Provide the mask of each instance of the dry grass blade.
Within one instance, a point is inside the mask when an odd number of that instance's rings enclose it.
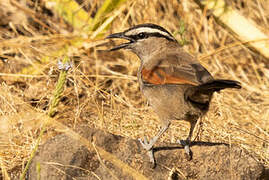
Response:
[[[251,47],[252,47],[262,55],[267,58],[269,58],[269,53],[268,36],[261,31],[261,30],[256,27],[258,25],[256,25],[248,20],[237,11],[235,10],[230,6],[223,0],[217,0],[199,1],[195,1],[202,6],[205,6],[206,9],[212,11],[213,15],[227,28],[231,30],[241,41],[246,42],[246,40]]]

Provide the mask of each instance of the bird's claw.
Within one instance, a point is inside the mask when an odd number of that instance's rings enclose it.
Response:
[[[147,153],[149,157],[152,168],[155,168],[156,166],[155,157],[154,159],[153,149],[149,150],[148,149]]]
[[[141,139],[139,139],[139,141],[144,149],[146,150],[149,157],[150,161],[152,165],[152,168],[155,168],[156,166],[156,164],[153,152],[153,144],[154,144],[153,140],[148,141],[147,137],[144,137],[144,141]]]
[[[178,140],[177,142],[183,146],[184,146],[185,154],[187,159],[190,160],[192,159],[192,153],[190,149],[190,141],[189,140],[183,141],[185,140]]]
[[[139,141],[144,149],[148,151],[151,150],[152,150],[153,146],[153,144],[154,144],[152,140],[148,141],[147,137],[144,137],[144,141],[141,139],[139,139]]]

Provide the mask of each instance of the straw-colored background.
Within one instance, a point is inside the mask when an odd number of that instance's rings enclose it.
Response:
[[[245,47],[224,28],[217,24],[208,11],[203,11],[192,1],[185,0],[181,1],[138,0],[124,2],[106,16],[115,18],[109,28],[93,39],[87,38],[92,36],[95,31],[87,33],[74,29],[69,25],[43,0],[36,3],[30,0],[25,0],[26,4],[0,4],[0,8],[15,8],[6,25],[0,26],[0,56],[8,60],[6,62],[0,61],[0,157],[2,173],[7,173],[12,177],[12,173],[21,172],[35,144],[48,109],[49,102],[53,94],[59,71],[57,67],[57,55],[66,44],[70,48],[64,53],[71,58],[73,66],[69,71],[65,89],[58,107],[58,112],[53,119],[73,129],[81,124],[97,127],[119,135],[137,138],[145,136],[153,137],[159,129],[158,119],[141,95],[136,78],[136,74],[140,59],[128,51],[122,51],[110,53],[101,51],[109,47],[101,44],[109,41],[102,39],[108,34],[125,30],[134,25],[149,22],[159,24],[174,34],[178,40],[183,39],[178,32],[183,21],[186,30],[185,37],[188,42],[183,48],[198,58],[203,65],[217,78],[225,78],[240,81],[244,87],[240,90],[227,90],[215,94],[209,112],[202,120],[194,135],[198,140],[214,142],[223,142],[235,144],[255,155],[260,162],[269,166],[269,61]],[[263,32],[269,35],[269,3],[264,0],[239,0],[230,2],[229,5],[236,9],[247,18],[255,22]],[[160,140],[172,142],[186,138],[189,127],[187,123],[179,121],[173,123],[170,129]],[[59,133],[59,129],[49,126],[42,139],[42,144],[49,138]],[[102,5],[103,1],[91,0],[91,7],[85,3],[92,16]],[[80,36],[79,45],[71,38]]]

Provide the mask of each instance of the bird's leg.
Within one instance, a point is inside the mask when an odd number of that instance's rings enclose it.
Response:
[[[155,165],[155,160],[153,154],[153,146],[160,137],[168,128],[170,124],[170,122],[165,124],[164,124],[156,136],[154,136],[149,142],[147,138],[148,137],[144,137],[144,141],[143,142],[140,138],[139,140],[142,145],[143,148],[148,151],[148,155],[150,159],[150,162],[154,164],[152,165]]]
[[[189,134],[186,140],[185,141],[183,140],[179,140],[178,143],[182,145],[183,147],[184,145],[184,148],[185,152],[188,157],[188,158],[190,161],[192,157],[192,153],[190,149],[191,139],[195,126],[197,122],[197,120],[194,120],[190,121],[190,126],[191,124]]]

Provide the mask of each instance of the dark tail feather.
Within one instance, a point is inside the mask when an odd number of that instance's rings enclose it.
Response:
[[[205,91],[213,92],[215,91],[219,91],[226,88],[233,88],[240,89],[241,87],[241,86],[240,82],[232,80],[223,80],[219,79],[221,80],[214,80],[203,84],[199,86],[197,86],[197,88],[200,92]]]
[[[201,85],[193,87],[188,89],[185,94],[185,98],[191,102],[194,105],[199,108],[203,110],[207,110],[209,106],[209,103],[211,99],[213,93],[217,91],[217,92],[223,89],[228,88],[235,88],[239,89],[242,87],[241,86],[240,82],[231,80],[214,80],[210,81]]]

